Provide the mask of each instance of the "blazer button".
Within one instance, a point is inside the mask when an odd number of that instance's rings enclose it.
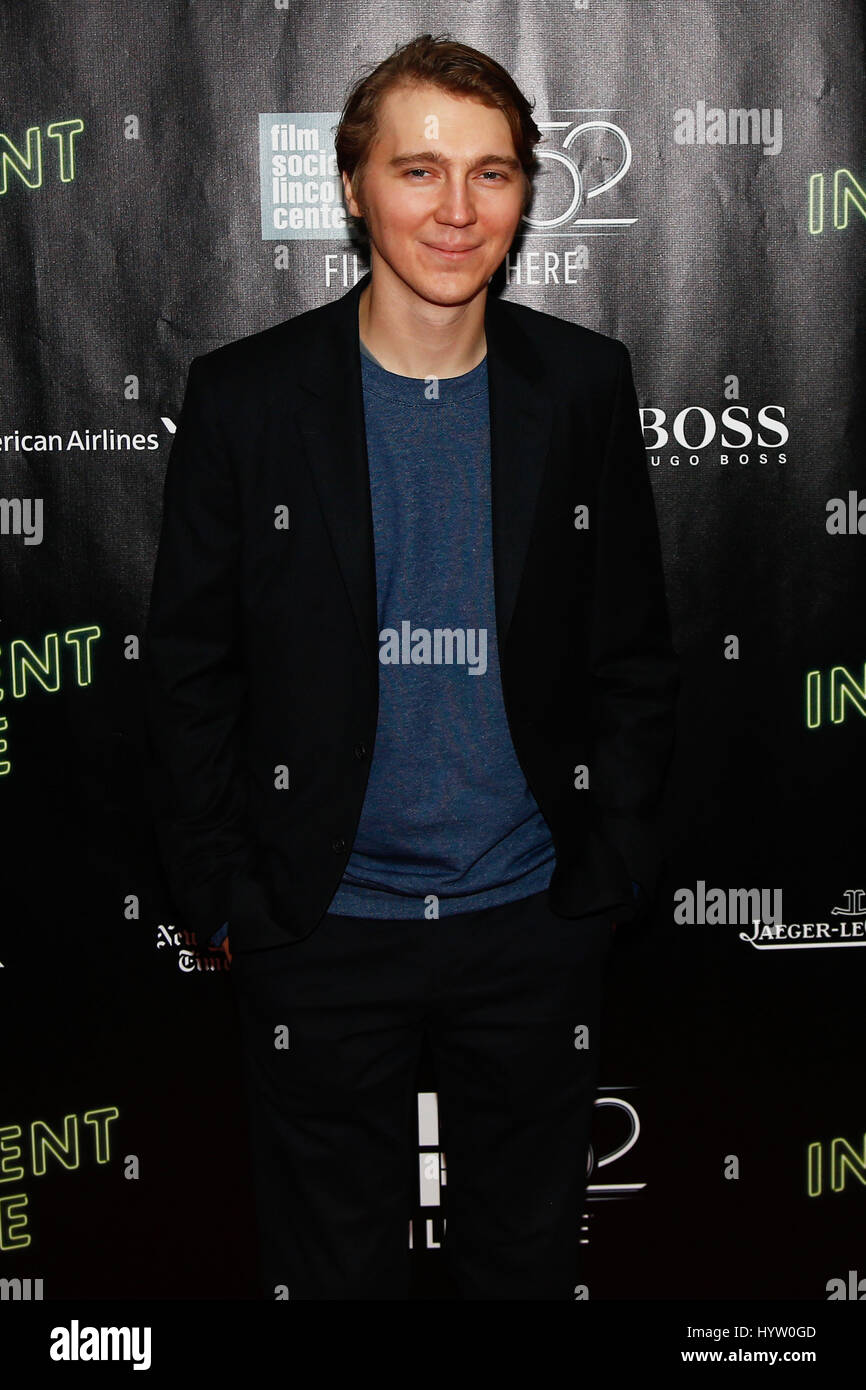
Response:
[[[357,743],[354,748],[354,755],[356,759],[361,760],[366,756],[367,751],[366,746],[362,743]]]
[[[340,853],[345,851],[346,847],[346,841],[342,838],[337,838],[332,843],[332,849],[336,852]]]

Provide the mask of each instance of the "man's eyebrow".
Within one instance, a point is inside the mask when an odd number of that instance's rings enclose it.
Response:
[[[388,161],[388,166],[396,168],[413,166],[417,164],[430,162],[440,164],[450,163],[439,151],[426,150],[396,156]],[[519,160],[515,157],[502,154],[490,153],[475,160],[468,166],[470,170],[486,165],[497,164],[517,172],[521,167]]]

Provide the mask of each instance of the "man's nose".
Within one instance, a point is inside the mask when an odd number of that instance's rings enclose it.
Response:
[[[471,191],[459,180],[446,182],[436,210],[436,219],[460,226],[473,222],[476,217]]]

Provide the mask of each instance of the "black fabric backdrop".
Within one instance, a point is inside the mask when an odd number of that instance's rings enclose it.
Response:
[[[351,78],[417,32],[443,31],[494,54],[535,102],[547,153],[529,223],[509,262],[505,296],[622,338],[631,348],[662,537],[675,642],[683,661],[680,731],[666,805],[670,861],[651,922],[617,932],[584,1234],[591,1298],[828,1298],[830,1280],[865,1274],[866,1124],[861,1068],[866,901],[859,788],[866,712],[865,546],[862,361],[864,186],[863,14],[855,1],[486,4],[166,3],[2,3],[2,437],[0,702],[4,852],[0,989],[0,1277],[43,1278],[45,1297],[245,1297],[254,1291],[252,1212],[233,1012],[225,971],[201,968],[168,899],[143,798],[140,651],[161,510],[163,474],[191,357],[341,294],[367,266],[343,229],[302,224],[340,203],[336,177],[315,176],[299,227],[274,226],[269,142],[274,124],[317,130],[324,155]],[[413,1237],[419,1295],[443,1295],[447,1205],[432,1118],[413,1138],[420,1155]],[[727,899],[737,888],[764,892],[778,923],[758,949]],[[679,902],[702,885],[724,890],[727,916],[686,921]],[[189,1177],[210,1156],[211,1200],[189,1196]],[[436,1118],[430,1057],[419,1080],[424,1115]],[[833,498],[853,525],[841,533],[830,517]],[[822,942],[791,925],[827,922]],[[34,435],[57,436],[58,448],[33,448]]]

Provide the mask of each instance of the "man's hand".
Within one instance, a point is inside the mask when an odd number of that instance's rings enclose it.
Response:
[[[214,952],[220,952],[224,954],[229,965],[232,959],[232,955],[229,942],[229,937],[226,923],[221,929],[225,934],[221,936],[219,932],[214,934],[198,948],[202,954],[210,955]],[[219,936],[219,940],[215,939]]]

